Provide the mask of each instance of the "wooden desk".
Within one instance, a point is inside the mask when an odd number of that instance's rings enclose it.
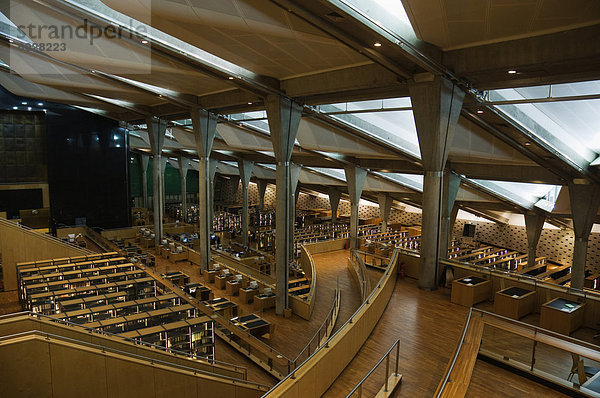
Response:
[[[238,310],[238,305],[224,298],[217,298],[201,302],[207,306],[211,309],[216,313],[220,314],[229,319],[237,316]]]
[[[233,278],[233,275],[231,274],[227,275],[229,276],[217,275],[215,278],[215,286],[219,289],[223,290],[227,286],[225,286],[227,281]]]
[[[580,303],[560,298],[555,298],[542,305],[540,317],[540,326],[543,328],[567,335],[581,327],[583,323],[584,309],[585,303]]]
[[[217,271],[215,270],[211,270],[207,269],[205,270],[204,271],[204,279],[206,283],[214,283],[215,281],[215,277],[217,273]]]
[[[177,252],[168,252],[167,256],[167,260],[168,259],[174,262],[188,260],[188,252],[184,250],[185,251]]]
[[[202,301],[211,300],[213,295],[210,288],[206,287],[199,283],[189,283],[184,286],[184,291],[185,291],[192,296]]]
[[[226,283],[226,294],[229,295],[238,295],[240,290],[241,285],[238,281],[232,280],[228,280]]]
[[[249,315],[238,317],[232,318],[231,320],[235,325],[243,330],[247,331],[251,334],[255,336],[261,337],[268,334],[268,338],[271,338],[273,334],[275,325],[254,314],[249,314]]]
[[[536,300],[536,293],[537,292],[517,287],[510,287],[496,292],[494,302],[494,312],[500,315],[517,320],[534,311]]]
[[[465,306],[471,307],[480,302],[490,298],[491,285],[490,281],[479,277],[469,276],[457,280],[453,280],[451,296],[451,302]]]
[[[257,311],[263,311],[267,309],[275,307],[275,295],[273,294],[268,296],[262,295],[256,295],[254,298],[254,310]]]
[[[596,289],[598,286],[598,280],[600,277],[600,273],[596,273],[589,276],[585,278],[584,283],[584,287],[591,289]]]
[[[244,303],[246,304],[254,301],[254,297],[258,294],[258,288],[254,289],[248,288],[241,288],[239,291],[240,300]]]

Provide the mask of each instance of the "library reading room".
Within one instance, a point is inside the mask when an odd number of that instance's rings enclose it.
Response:
[[[6,0],[0,2],[0,397],[115,398],[517,397],[600,397],[600,0]]]

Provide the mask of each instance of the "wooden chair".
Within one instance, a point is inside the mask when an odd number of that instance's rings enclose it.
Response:
[[[571,353],[572,359],[572,367],[569,375],[566,380],[571,381],[575,373],[578,377],[579,385],[581,385],[587,381],[588,376],[590,377],[594,375],[600,371],[600,369],[593,367],[584,365],[584,360],[580,358],[578,354]]]

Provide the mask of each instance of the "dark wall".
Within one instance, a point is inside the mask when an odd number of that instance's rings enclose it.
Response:
[[[0,110],[0,183],[14,184],[19,183],[38,183],[47,181],[46,147],[45,118],[44,112],[9,110]]]
[[[119,127],[118,122],[76,109],[65,109],[58,115],[48,115],[46,120],[48,141],[48,176],[52,214],[58,222],[70,225],[75,224],[76,218],[85,218],[88,226],[108,228],[124,227],[130,225],[130,199],[128,185],[128,135],[126,130]]]

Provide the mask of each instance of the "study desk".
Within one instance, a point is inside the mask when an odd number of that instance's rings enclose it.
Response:
[[[534,291],[514,286],[506,288],[495,293],[494,306],[494,313],[517,320],[534,311],[536,300],[536,292]]]
[[[233,280],[228,280],[226,283],[226,294],[229,295],[233,296],[234,295],[238,295],[240,290],[241,284],[241,283],[237,281],[232,279]]]
[[[184,287],[184,291],[196,298],[202,301],[205,301],[211,299],[212,293],[211,289],[199,283],[187,283]]]
[[[230,274],[226,275],[216,275],[215,280],[215,286],[219,289],[224,290],[226,286],[226,282],[233,278],[233,274]]]
[[[254,301],[254,297],[258,294],[259,289],[257,288],[241,288],[239,291],[240,300],[244,303],[246,304]]]
[[[567,335],[581,327],[583,323],[584,311],[585,303],[580,303],[560,298],[555,298],[542,305],[540,317],[540,326],[543,328]]]
[[[468,276],[460,279],[454,280],[453,279],[451,295],[451,302],[457,304],[469,307],[471,307],[480,302],[490,298],[491,282],[488,280],[474,276]]]
[[[273,334],[275,325],[254,314],[247,315],[233,318],[231,320],[236,326],[245,331],[247,331],[254,336],[261,337],[267,334],[269,335],[269,339]]]
[[[237,316],[238,310],[238,305],[224,298],[217,298],[201,302],[208,307],[216,313],[223,315],[229,319],[233,317]]]
[[[213,269],[205,269],[203,274],[205,282],[208,283],[214,283],[215,281],[215,277],[218,271]]]
[[[267,295],[259,294],[261,295],[256,295],[254,298],[254,310],[257,311],[263,311],[267,309],[275,307],[275,294]]]

